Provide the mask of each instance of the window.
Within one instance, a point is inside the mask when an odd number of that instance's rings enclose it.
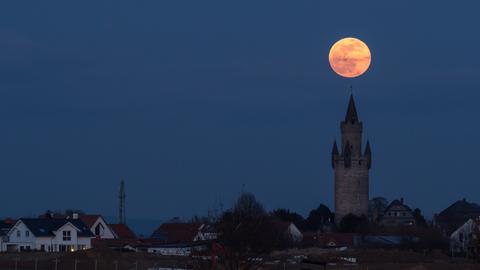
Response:
[[[21,237],[21,233],[18,229],[16,232],[17,237]]]
[[[406,215],[405,211],[404,213],[403,211],[402,216],[405,217]]]
[[[102,236],[103,234],[104,229],[102,224],[100,222],[95,228],[95,235],[98,236]]]
[[[462,242],[463,242],[463,233],[459,233],[459,241]]]
[[[29,231],[27,231],[29,230],[25,231],[25,237],[29,237]]]
[[[71,231],[63,231],[63,241],[71,241]]]

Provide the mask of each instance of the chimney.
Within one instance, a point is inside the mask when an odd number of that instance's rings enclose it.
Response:
[[[79,214],[75,212],[72,214],[72,219],[78,219],[79,218]]]

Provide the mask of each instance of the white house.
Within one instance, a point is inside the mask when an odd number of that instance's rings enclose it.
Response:
[[[118,238],[118,237],[106,222],[104,218],[100,215],[90,215],[82,214],[77,217],[90,229],[90,230],[97,238],[102,239],[114,239]]]
[[[35,250],[49,252],[68,252],[87,249],[91,248],[91,240],[94,236],[88,227],[80,219],[59,219],[37,218],[23,218],[18,220],[12,228],[8,232],[3,245],[3,250],[10,251],[22,251]]]
[[[463,254],[473,253],[477,252],[477,248],[476,241],[478,241],[477,237],[479,236],[480,228],[480,217],[474,219],[470,219],[461,226],[450,235],[450,250],[452,254],[459,253],[465,253]]]
[[[218,235],[217,231],[216,230],[212,225],[203,223],[205,224],[201,224],[199,228],[198,226],[198,232],[193,239],[194,242],[201,241],[206,241],[213,240],[217,239]]]
[[[277,221],[274,224],[277,230],[284,235],[285,239],[286,240],[290,241],[292,243],[298,243],[302,241],[303,239],[303,235],[301,231],[299,230],[295,224],[291,222]]]
[[[193,250],[194,251],[201,251],[206,249],[206,246],[204,244],[184,243],[182,244],[161,244],[153,245],[147,248],[147,252],[149,253],[153,253],[158,255],[167,256],[190,256]]]

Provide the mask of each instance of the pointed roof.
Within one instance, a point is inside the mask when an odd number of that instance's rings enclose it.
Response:
[[[347,112],[345,118],[345,122],[348,122],[353,123],[358,122],[358,117],[354,100],[353,95],[352,93],[350,96]]]
[[[338,155],[339,153],[338,148],[336,142],[336,140],[334,140],[332,151],[333,156],[334,155]]]

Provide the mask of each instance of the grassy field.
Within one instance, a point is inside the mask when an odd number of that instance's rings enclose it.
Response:
[[[451,258],[441,253],[422,254],[414,252],[387,250],[363,250],[344,252],[329,252],[313,249],[315,250],[295,250],[284,252],[277,252],[264,264],[263,269],[280,270],[300,270],[304,269],[319,270],[325,269],[321,265],[313,269],[294,261],[290,259],[300,255],[305,255],[313,261],[329,262],[326,269],[339,270],[347,269],[352,270],[452,270],[480,269],[480,265],[476,261],[458,258]],[[141,270],[156,269],[154,267],[184,269],[192,269],[194,265],[190,259],[179,257],[163,257],[151,254],[137,253],[124,253],[107,250],[88,250],[88,251],[65,254],[25,253],[6,253],[0,254],[0,270],[88,270]],[[357,263],[349,263],[338,258],[354,258]]]

